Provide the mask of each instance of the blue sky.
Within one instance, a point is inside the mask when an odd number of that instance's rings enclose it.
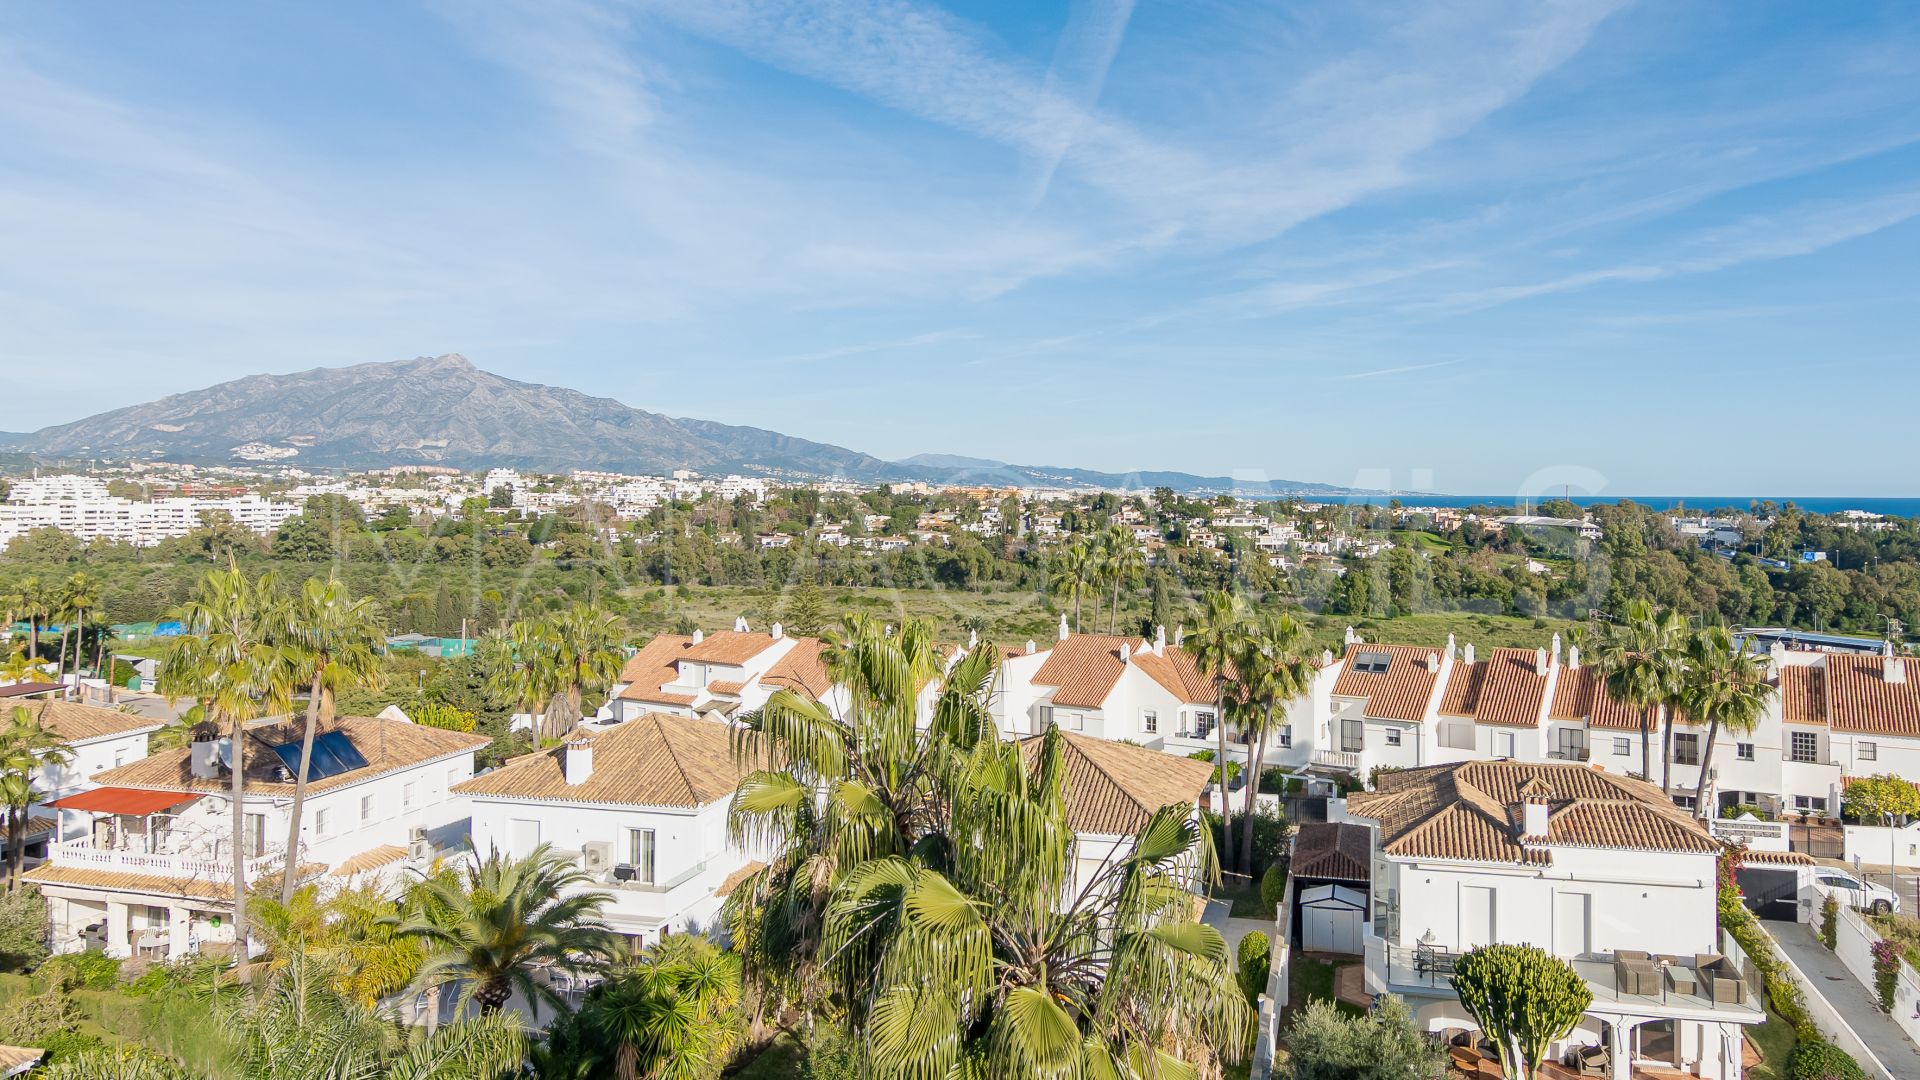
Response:
[[[456,352],[507,376],[572,386],[656,411],[763,426],[893,457],[935,451],[1109,469],[1160,468],[1489,494],[1580,488],[1618,494],[1915,495],[1910,423],[1920,370],[1920,6],[1906,4],[1584,3],[1005,3],[946,8],[904,0],[755,4],[715,1],[102,5],[15,0],[0,13],[0,430],[26,430],[244,374]]]

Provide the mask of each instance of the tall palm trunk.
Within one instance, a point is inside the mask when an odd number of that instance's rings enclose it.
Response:
[[[1233,838],[1228,789],[1228,758],[1226,728],[1226,693],[1224,680],[1220,683],[1215,720],[1218,750],[1216,763],[1219,777],[1219,810],[1222,820],[1222,850],[1220,854],[1220,866],[1233,866]]]
[[[39,645],[40,627],[39,615],[36,611],[30,617],[29,656],[35,660],[39,659],[38,649]]]
[[[1109,636],[1117,632],[1117,614],[1121,584],[1120,576],[1116,574],[1113,586],[1113,595],[1109,613]]]
[[[295,791],[291,806],[285,861],[282,871],[281,905],[290,904],[297,884],[302,817],[314,741],[322,707],[325,664],[323,657],[316,666],[310,686],[310,695],[305,714],[301,753],[295,780]]]
[[[1254,813],[1264,757],[1265,740],[1271,728],[1272,708],[1270,704],[1265,709],[1265,722],[1257,740],[1250,740],[1248,781],[1243,795],[1244,817],[1240,856],[1243,870],[1251,875],[1253,867],[1252,849],[1254,838]]]
[[[1670,797],[1672,792],[1672,756],[1673,722],[1672,717],[1662,705],[1663,724],[1662,735],[1663,769],[1662,774],[1662,785],[1663,793]]]
[[[24,868],[27,815],[24,807],[8,805],[6,817],[6,829],[8,848],[6,863],[7,867],[7,891],[11,892],[18,889]]]
[[[244,787],[244,720],[236,714],[231,723],[231,769],[233,896],[236,968],[247,961],[247,898]]]
[[[1706,794],[1707,780],[1711,767],[1716,739],[1720,724],[1718,716],[1710,721],[1707,738],[1700,764],[1700,777],[1696,787],[1696,818],[1703,823],[1709,821],[1708,803]]]
[[[1653,775],[1651,756],[1651,723],[1646,713],[1643,711],[1640,723],[1640,736],[1642,755],[1642,777],[1650,782]]]

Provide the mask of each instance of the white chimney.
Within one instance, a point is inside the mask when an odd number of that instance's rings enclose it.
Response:
[[[1535,664],[1536,674],[1540,676],[1545,676],[1548,672],[1548,654],[1546,648],[1542,647],[1536,649],[1535,656]]]
[[[979,643],[979,636],[976,629],[969,629],[968,649],[972,649],[977,647]]]
[[[704,638],[703,630],[696,628],[691,635],[691,643],[695,645],[701,644]]]
[[[1123,642],[1119,648],[1119,657],[1124,664],[1130,662],[1131,656],[1131,647],[1129,642]]]
[[[782,624],[778,622],[774,622],[770,629],[770,636],[774,639],[781,639],[784,635],[784,629]]]
[[[1165,628],[1163,624],[1156,626],[1156,633],[1153,651],[1155,656],[1164,656],[1167,640]]]
[[[593,769],[593,748],[590,741],[582,739],[568,742],[565,747],[565,760],[564,764],[565,782],[570,786],[581,784],[591,776]]]
[[[1464,646],[1462,659],[1464,664],[1470,666],[1476,662],[1475,657],[1475,645],[1470,642]]]
[[[200,779],[213,779],[218,777],[220,771],[217,740],[207,740],[191,742],[189,763],[191,776]]]
[[[749,631],[749,625],[744,616],[737,616],[734,622],[733,627],[734,631],[743,633]]]
[[[1321,656],[1321,663],[1323,667],[1330,666],[1333,662],[1333,655],[1330,649],[1323,648]]]
[[[1580,667],[1580,651],[1578,645],[1569,645],[1566,665],[1569,671],[1577,671]]]
[[[1175,647],[1182,647],[1184,640],[1184,625],[1176,626],[1174,641]]]
[[[1552,635],[1550,649],[1552,657],[1557,660],[1561,653],[1561,649],[1562,643],[1560,635],[1557,631]]]
[[[1454,657],[1456,654],[1456,643],[1454,634],[1450,632],[1447,636],[1445,650],[1448,657]]]
[[[1025,650],[1026,654],[1031,655],[1035,653],[1037,648],[1036,642],[1030,638],[1025,645]]]
[[[1425,664],[1426,670],[1430,673],[1437,674],[1440,666],[1440,662],[1439,653],[1431,652],[1425,657]]]
[[[1530,796],[1523,802],[1523,836],[1543,838],[1549,836],[1549,806],[1545,796]]]
[[[1343,639],[1344,644],[1349,645],[1355,644],[1359,639],[1352,626],[1348,625],[1345,629]]]
[[[1060,618],[1057,630],[1057,640],[1064,641],[1068,639],[1070,635],[1068,624],[1064,612]]]
[[[1903,684],[1906,680],[1906,674],[1904,662],[1896,653],[1893,643],[1889,641],[1883,646],[1883,673],[1884,681],[1889,684]]]

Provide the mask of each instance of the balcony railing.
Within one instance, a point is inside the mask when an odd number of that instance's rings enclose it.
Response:
[[[1585,762],[1589,760],[1591,753],[1590,747],[1585,746],[1560,746],[1549,749],[1548,758],[1557,760]]]
[[[1657,1006],[1685,1010],[1758,1012],[1762,989],[1761,976],[1737,943],[1722,932],[1717,953],[1664,956],[1635,953],[1588,953],[1569,958],[1569,963],[1587,983],[1596,1004]],[[1410,948],[1390,945],[1371,933],[1367,942],[1367,960],[1389,987],[1424,988],[1449,990],[1459,952],[1442,947],[1421,945]]]
[[[114,870],[137,874],[185,879],[220,880],[232,876],[233,866],[230,858],[166,853],[151,853],[96,847],[93,839],[84,837],[49,846],[49,860],[52,864]],[[282,860],[278,853],[247,859],[245,870],[248,880],[277,868]]]
[[[1361,753],[1343,751],[1323,750],[1314,752],[1311,762],[1313,765],[1348,771],[1359,771]]]

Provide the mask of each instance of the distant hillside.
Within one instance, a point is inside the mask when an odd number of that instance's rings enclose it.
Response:
[[[706,473],[744,472],[799,477],[843,477],[871,482],[920,480],[969,483],[1227,490],[1231,480],[1165,472],[1111,473],[1084,469],[1011,465],[990,459],[928,454],[893,463],[857,451],[756,428],[665,416],[568,389],[521,382],[483,371],[458,354],[276,375],[256,375],[20,435],[0,435],[0,446],[52,458],[156,459],[197,464],[279,461],[317,468],[365,468],[414,463],[481,469],[496,466],[558,471],[580,467],[655,474],[683,468]],[[1344,489],[1277,481],[1264,491],[1338,493]]]

